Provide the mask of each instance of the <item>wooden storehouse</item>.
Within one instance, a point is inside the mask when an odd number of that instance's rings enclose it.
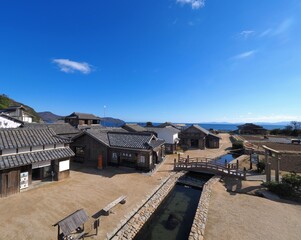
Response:
[[[193,148],[205,149],[206,148],[219,148],[219,144],[220,138],[216,135],[203,128],[198,125],[191,125],[191,126],[183,130],[179,133],[180,143],[182,147]]]
[[[56,136],[56,134],[52,129],[44,128],[36,129],[17,128],[13,129],[0,129],[0,196],[3,197],[20,192],[20,190],[28,188],[32,183],[33,181],[60,180],[69,176],[69,172],[70,158],[75,155],[68,146],[69,145],[69,141]]]
[[[125,166],[135,168],[139,170],[146,171],[152,170],[156,164],[162,161],[164,150],[164,140],[157,139],[153,134],[147,133],[132,133],[119,129],[114,131],[111,129],[104,128],[102,129],[89,129],[76,136],[71,144],[71,147],[75,153],[73,161],[81,163],[85,165],[101,168],[105,168],[109,165],[114,166]]]
[[[20,105],[16,106],[11,106],[5,109],[1,110],[0,109],[0,113],[2,113],[9,116],[19,120],[23,122],[32,122],[33,118],[33,116],[27,112],[27,110],[23,105]]]
[[[73,112],[73,113],[68,116],[65,117],[65,122],[71,124],[71,125],[76,127],[80,125],[86,125],[90,126],[91,125],[99,125],[100,123],[100,118],[92,114],[84,113]]]

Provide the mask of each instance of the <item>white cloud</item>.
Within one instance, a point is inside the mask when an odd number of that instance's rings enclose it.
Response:
[[[205,0],[176,0],[177,3],[183,4],[187,4],[191,5],[192,9],[197,9],[201,8],[205,6]]]
[[[92,70],[91,65],[85,62],[80,62],[72,61],[68,59],[54,59],[53,62],[57,64],[61,71],[68,73],[73,73],[76,71],[78,71],[84,74],[89,74]]]
[[[259,36],[260,37],[270,36],[274,36],[283,35],[287,33],[290,29],[294,23],[294,22],[293,18],[288,18],[284,20],[281,23],[273,29],[271,28],[269,28],[262,32]]]
[[[253,34],[254,34],[254,31],[252,30],[245,30],[241,32],[240,31],[239,35],[245,38],[247,38]]]
[[[256,51],[254,50],[250,51],[244,52],[233,57],[231,58],[234,59],[244,59],[250,57],[254,55]]]
[[[293,20],[292,18],[289,18],[280,23],[276,29],[275,30],[273,34],[275,35],[279,35],[284,33],[288,31],[292,25],[294,21]]]
[[[268,35],[272,33],[272,29],[270,28],[268,29],[267,29],[260,34],[259,37],[263,37]]]

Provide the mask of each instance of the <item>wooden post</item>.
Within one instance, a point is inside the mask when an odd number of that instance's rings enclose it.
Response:
[[[277,163],[276,161],[275,177],[275,181],[278,182],[279,182],[279,178],[280,164],[280,160],[278,156],[276,158]]]
[[[228,164],[228,175],[230,175],[230,164]]]
[[[189,163],[189,155],[187,155],[187,163]]]
[[[266,181],[269,182],[271,181],[271,170],[268,168],[270,168],[269,157],[268,152],[269,151],[265,150],[265,168],[266,174],[265,172],[266,176]]]
[[[174,160],[174,169],[176,169],[176,157]]]
[[[58,224],[58,235],[57,239],[60,240],[60,226]]]
[[[243,172],[244,176],[244,180],[246,180],[246,168],[244,166]]]
[[[252,169],[252,152],[250,155],[250,169]]]
[[[178,154],[178,162],[180,162],[180,154]]]

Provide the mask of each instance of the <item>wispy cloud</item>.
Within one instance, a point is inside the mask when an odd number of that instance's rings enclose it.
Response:
[[[241,53],[232,57],[231,59],[238,59],[236,60],[240,59],[244,59],[250,57],[254,55],[256,51],[254,50],[250,51],[249,51]]]
[[[201,8],[205,6],[205,0],[176,0],[176,2],[182,4],[186,4],[191,5],[192,9],[197,9]]]
[[[290,30],[294,23],[294,19],[292,18],[288,18],[284,20],[279,24],[279,25],[272,29],[273,28],[269,28],[264,31],[260,34],[259,33],[259,37],[272,36],[284,35],[285,34]]]
[[[92,70],[91,65],[85,62],[78,62],[67,59],[55,59],[51,61],[56,64],[57,64],[61,71],[67,73],[73,73],[77,71],[82,73],[85,74],[89,74]]]
[[[293,24],[293,22],[294,22],[292,18],[289,18],[280,23],[278,27],[275,29],[274,34],[275,35],[279,35],[284,33],[288,31]]]
[[[247,38],[254,34],[254,31],[252,30],[245,30],[241,32],[238,34],[242,37]]]
[[[259,37],[264,37],[271,34],[272,33],[272,29],[270,28],[267,29],[260,34]]]

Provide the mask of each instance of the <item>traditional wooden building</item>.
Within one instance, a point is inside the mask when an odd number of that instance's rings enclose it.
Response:
[[[252,123],[248,123],[241,125],[237,126],[238,130],[237,130],[239,134],[244,134],[259,135],[263,135],[267,134],[267,130],[262,127],[263,126],[256,125]]]
[[[71,144],[71,147],[75,153],[73,161],[82,163],[85,165],[101,168],[105,168],[109,165],[114,166],[125,166],[135,168],[144,171],[149,171],[153,169],[157,163],[161,162],[164,154],[164,140],[157,139],[154,134],[146,133],[131,133],[124,130],[114,130],[105,128],[103,129],[89,129],[76,136]]]
[[[68,116],[65,117],[65,122],[71,124],[71,125],[76,127],[80,125],[86,125],[90,126],[91,125],[99,125],[100,123],[100,118],[92,114],[84,113],[73,112],[73,113]]]
[[[25,111],[27,110],[23,105],[20,105],[16,106],[11,106],[5,109],[1,110],[0,109],[0,113],[2,113],[9,116],[19,120],[23,122],[27,122],[31,123],[33,118],[33,116],[27,112]]]
[[[28,188],[32,183],[32,181],[41,181],[46,179],[53,180],[60,180],[69,176],[69,172],[70,158],[75,155],[68,146],[69,145],[69,141],[56,136],[56,132],[49,128],[31,129],[21,128],[17,128],[13,129],[0,129],[0,196],[3,197],[20,192],[20,190]]]
[[[198,125],[191,125],[191,126],[183,130],[179,133],[180,143],[182,147],[193,148],[205,149],[206,148],[219,148],[219,144],[220,138],[216,135],[203,128]]]

